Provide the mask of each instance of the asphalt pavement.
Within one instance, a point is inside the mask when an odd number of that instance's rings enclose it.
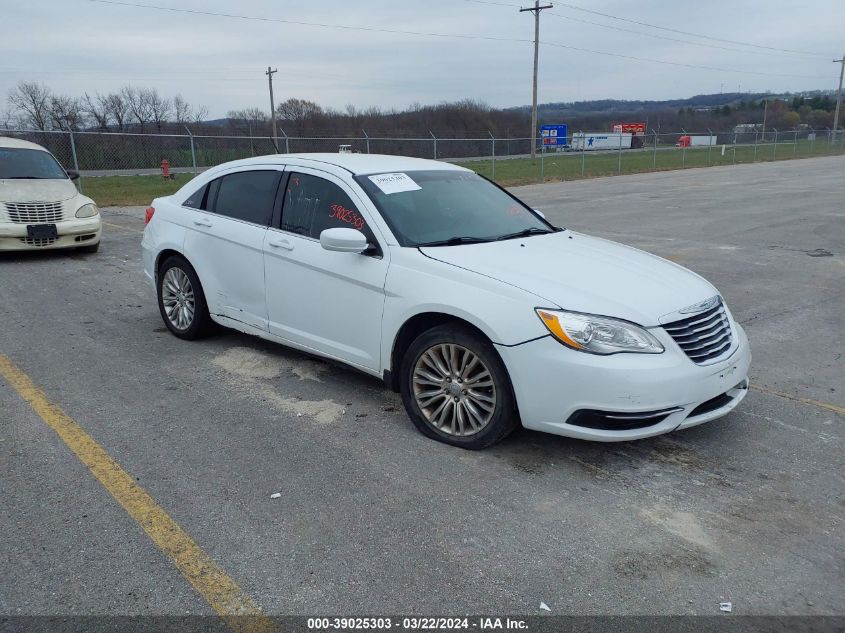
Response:
[[[845,156],[627,176],[520,188],[513,190],[557,224],[636,246],[687,266],[714,283],[749,334],[753,350],[752,389],[742,405],[724,419],[675,434],[624,444],[596,444],[521,430],[489,451],[469,452],[427,440],[414,430],[397,396],[370,377],[240,334],[227,331],[201,342],[181,342],[166,331],[139,263],[143,209],[104,209],[104,240],[98,255],[42,253],[0,255],[0,351],[119,465],[268,614],[491,613],[539,614],[542,601],[556,614],[719,614],[719,602],[730,600],[735,614],[845,614],[845,359]],[[0,614],[213,614],[212,606],[110,493],[10,383],[0,379]]]

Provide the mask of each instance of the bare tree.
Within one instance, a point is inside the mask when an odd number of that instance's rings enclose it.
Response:
[[[190,105],[181,95],[177,94],[173,99],[173,110],[176,123],[183,125],[193,120],[193,113]]]
[[[84,117],[83,104],[78,98],[60,95],[55,95],[50,98],[49,105],[49,114],[53,127],[65,131],[75,131],[80,129],[84,124]]]
[[[323,109],[317,103],[303,99],[291,98],[277,105],[276,112],[278,118],[298,124],[323,114]]]
[[[152,120],[155,124],[158,131],[161,133],[163,124],[168,121],[172,111],[172,103],[170,99],[161,96],[156,88],[144,88],[139,91],[141,99],[146,102]]]
[[[202,105],[195,107],[192,119],[194,124],[200,124],[204,122],[208,116],[208,110],[206,106]]]
[[[8,102],[13,112],[19,115],[22,123],[27,127],[39,130],[47,130],[50,122],[50,102],[51,94],[49,88],[38,83],[21,81],[14,90],[9,93]]]
[[[118,131],[125,131],[127,122],[129,117],[129,105],[121,92],[116,93],[111,93],[105,97],[109,117],[114,121]]]
[[[135,89],[131,86],[126,86],[121,89],[120,94],[127,106],[127,111],[131,118],[138,124],[140,133],[144,133],[146,127],[152,120],[152,111],[144,90]]]
[[[110,116],[109,97],[98,93],[93,97],[86,92],[82,98],[85,113],[93,119],[99,129],[108,131]]]

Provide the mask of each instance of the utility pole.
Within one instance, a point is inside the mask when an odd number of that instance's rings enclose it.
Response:
[[[838,60],[833,60],[834,63],[840,63],[841,65],[839,84],[837,94],[837,98],[835,110],[833,127],[834,131],[834,138],[838,127],[842,98],[843,76],[845,73],[845,55],[844,53],[842,59]]]
[[[272,69],[269,65],[265,73],[268,77],[269,91],[271,108],[270,113],[272,125],[273,145],[278,154],[276,120],[274,100],[273,89],[273,74],[277,72],[277,69]]]
[[[538,70],[539,32],[540,12],[545,9],[553,8],[553,4],[549,4],[541,6],[539,0],[535,0],[535,7],[521,8],[519,12],[533,12],[535,19],[534,54],[532,114],[531,119],[531,155],[532,159],[536,157],[537,123],[537,102]]]

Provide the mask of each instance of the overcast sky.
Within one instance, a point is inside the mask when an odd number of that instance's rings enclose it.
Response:
[[[180,93],[190,102],[206,105],[212,118],[222,116],[230,109],[254,106],[268,108],[267,80],[263,73],[269,63],[280,71],[275,75],[276,100],[301,97],[335,108],[376,106],[402,109],[415,102],[426,104],[472,97],[497,107],[528,104],[531,99],[533,16],[518,11],[519,0],[491,0],[491,4],[461,0],[359,0],[124,0],[133,3],[336,25],[522,40],[510,41],[423,36],[240,19],[103,4],[87,0],[0,0],[0,110],[10,89],[20,80],[37,80],[62,93],[107,92],[127,83],[155,87],[168,96]],[[606,98],[661,99],[724,91],[793,91],[836,88],[839,68],[830,61],[845,51],[845,5],[839,0],[806,0],[800,3],[771,0],[570,0],[569,6],[559,4],[542,15],[540,41],[597,51],[721,69],[697,69],[640,61],[544,45],[540,49],[540,102]],[[795,54],[697,38],[578,11],[573,6],[669,28],[771,47],[819,54]],[[601,27],[584,21],[637,32],[633,33]]]

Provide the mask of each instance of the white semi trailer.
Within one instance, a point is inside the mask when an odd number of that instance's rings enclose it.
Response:
[[[630,133],[576,133],[572,135],[571,147],[572,151],[609,150],[630,149],[632,146],[632,139],[634,135]]]

